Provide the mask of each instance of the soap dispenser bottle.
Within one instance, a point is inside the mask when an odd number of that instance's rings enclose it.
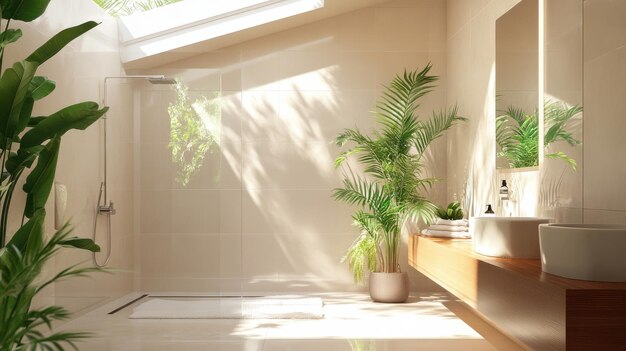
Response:
[[[504,201],[509,200],[509,191],[506,180],[502,180],[502,183],[500,188],[499,189],[499,196],[501,201]]]
[[[503,216],[510,215],[508,207],[509,203],[509,195],[510,195],[506,180],[502,180],[501,186],[499,189],[499,205],[498,212],[500,216]]]

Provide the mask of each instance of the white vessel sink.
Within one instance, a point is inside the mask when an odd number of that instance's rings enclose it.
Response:
[[[474,251],[480,254],[488,256],[507,258],[540,258],[540,253],[538,227],[540,224],[549,223],[550,220],[546,218],[528,217],[476,217],[471,220],[470,226],[470,230],[473,240],[473,247]]]
[[[568,278],[584,280],[616,282],[626,282],[626,226],[620,225],[584,224],[549,224],[540,226],[540,238],[542,270],[548,273]]]

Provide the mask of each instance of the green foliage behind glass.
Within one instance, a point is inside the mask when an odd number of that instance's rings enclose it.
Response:
[[[93,0],[96,4],[113,16],[127,16],[137,12],[146,11],[170,4],[178,2],[183,0]]]
[[[220,146],[221,121],[220,92],[215,92],[211,98],[203,96],[192,102],[189,96],[188,88],[179,80],[175,88],[177,95],[176,101],[168,106],[168,112],[170,119],[170,138],[169,147],[172,153],[172,159],[177,167],[176,174],[176,181],[183,186],[187,185],[193,176],[200,168],[207,153]]]

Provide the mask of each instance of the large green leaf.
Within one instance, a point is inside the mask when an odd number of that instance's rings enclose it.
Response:
[[[92,102],[83,102],[65,108],[55,113],[44,119],[29,131],[25,133],[21,140],[21,148],[29,148],[40,144],[57,135],[61,136],[70,129],[77,129],[84,130],[105,114],[109,107],[99,109],[98,103]]]
[[[79,25],[65,29],[54,36],[45,43],[29,56],[26,61],[34,62],[40,65],[52,57],[62,49],[69,43],[91,29],[99,24],[93,21],[89,21]]]
[[[5,166],[6,170],[9,174],[14,174],[20,171],[25,168],[30,168],[32,164],[35,160],[39,154],[44,148],[44,146],[39,145],[26,149],[21,149],[16,153],[12,152],[7,159]]]
[[[18,122],[13,131],[13,140],[17,143],[19,140],[19,134],[26,128],[29,123],[32,113],[34,106],[35,101],[29,92],[23,102],[19,117]]]
[[[29,90],[32,96],[35,101],[39,100],[49,95],[56,87],[56,83],[53,81],[41,76],[35,76],[32,80],[30,84]]]
[[[12,68],[7,69],[0,80],[0,139],[0,147],[4,149],[7,145],[7,140],[12,141],[15,131],[18,124],[23,105],[26,99],[31,81],[38,66],[34,62],[22,61],[14,64]]]
[[[41,152],[38,159],[37,164],[31,173],[29,174],[23,187],[24,191],[27,195],[24,213],[26,217],[31,218],[37,209],[44,208],[52,188],[56,169],[60,145],[60,136],[56,136],[51,140]]]
[[[27,243],[35,238],[39,238],[42,243],[43,241],[44,226],[45,212],[45,208],[35,212],[31,219],[27,222],[16,232],[7,245],[12,245],[16,247],[21,252],[25,252]]]
[[[0,6],[2,10],[2,19],[12,19],[29,22],[41,16],[45,11],[51,0],[0,0]]]
[[[87,250],[93,252],[100,252],[100,247],[91,239],[76,237],[72,237],[63,240],[59,242],[59,246],[60,245],[67,247],[72,247],[80,249]]]
[[[8,29],[6,30],[0,34],[0,49],[1,49],[7,46],[7,45],[16,41],[22,36],[22,32],[21,29]]]

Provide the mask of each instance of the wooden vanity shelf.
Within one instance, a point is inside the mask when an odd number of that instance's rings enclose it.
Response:
[[[417,235],[409,235],[409,264],[465,302],[498,328],[531,350],[626,350],[626,283],[607,283],[575,280],[563,278],[542,272],[540,259],[508,259],[487,257],[474,253],[471,248],[471,240],[428,238]]]

